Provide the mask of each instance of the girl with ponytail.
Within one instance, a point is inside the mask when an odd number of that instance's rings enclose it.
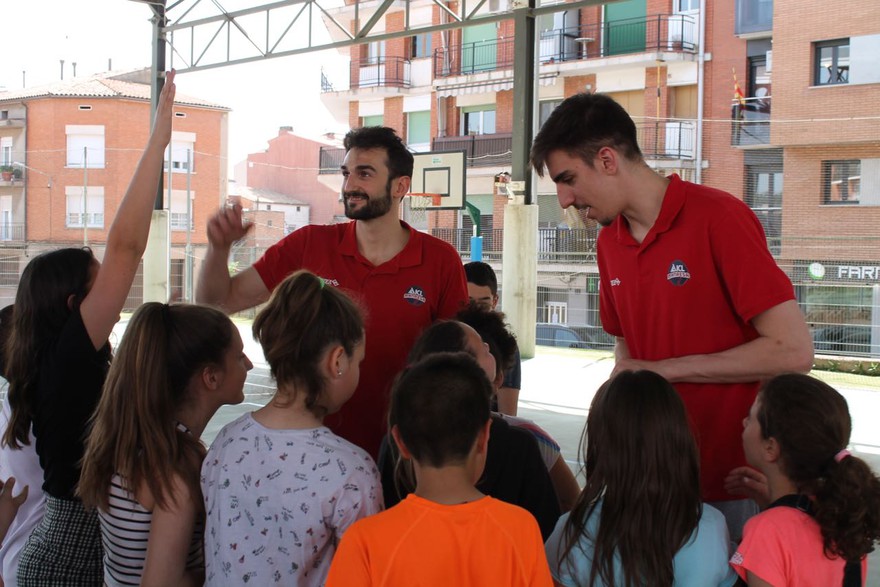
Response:
[[[334,413],[354,394],[365,349],[363,320],[357,306],[339,289],[326,284],[322,278],[306,271],[298,271],[281,283],[253,322],[253,335],[260,343],[278,389],[267,405],[228,424],[216,437],[203,464],[201,481],[206,503],[206,585],[280,584],[300,586],[323,585],[337,545],[344,531],[356,520],[381,511],[382,490],[375,464],[365,451],[331,432],[323,423],[324,416]]]
[[[200,585],[205,581],[202,542],[204,510],[198,475],[206,449],[198,438],[220,405],[241,403],[246,375],[253,366],[243,351],[242,339],[228,316],[210,307],[146,303],[133,314],[113,362],[95,415],[84,458],[79,493],[85,505],[98,508],[104,551],[104,585]]]
[[[747,461],[761,473],[743,468],[733,471],[728,478],[728,487],[746,493],[769,505],[763,512],[747,522],[742,542],[731,560],[732,566],[749,586],[768,586],[809,585],[861,587],[866,581],[866,557],[880,538],[880,481],[867,464],[847,451],[851,430],[851,420],[846,401],[836,390],[820,380],[799,373],[776,376],[763,387],[744,422],[743,443]]]

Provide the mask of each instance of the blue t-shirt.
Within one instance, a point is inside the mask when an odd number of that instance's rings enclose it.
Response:
[[[689,540],[676,554],[673,561],[675,577],[674,587],[731,587],[737,580],[736,574],[728,563],[730,543],[725,519],[717,509],[704,504],[702,516],[696,530]],[[601,510],[601,500],[592,512],[586,524],[586,534],[562,562],[558,560],[565,547],[564,527],[569,517],[568,512],[560,517],[553,533],[546,543],[545,548],[552,575],[557,582],[568,587],[578,587],[586,585],[590,575],[594,550],[592,541],[589,537],[597,533]],[[615,577],[623,577],[619,562],[615,566]],[[605,583],[597,576],[596,587],[606,587]]]

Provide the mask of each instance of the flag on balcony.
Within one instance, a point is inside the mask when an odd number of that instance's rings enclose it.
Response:
[[[738,82],[735,70],[733,67],[734,94],[734,102],[741,107],[745,105],[745,96]]]

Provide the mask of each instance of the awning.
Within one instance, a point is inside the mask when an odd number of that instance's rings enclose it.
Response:
[[[488,93],[493,93],[513,89],[513,77],[491,80],[473,81],[435,86],[435,90],[438,97],[446,97],[473,94]],[[557,73],[539,75],[538,83],[542,86],[548,86],[555,85],[558,75]]]

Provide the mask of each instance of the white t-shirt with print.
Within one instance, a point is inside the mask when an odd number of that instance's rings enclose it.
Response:
[[[214,441],[203,464],[201,481],[206,507],[205,555],[206,565],[206,585],[278,585],[318,586],[323,584],[338,543],[344,531],[357,520],[382,510],[382,493],[379,475],[374,462],[366,452],[323,427],[303,430],[269,429],[261,425],[248,413],[224,427]]]

